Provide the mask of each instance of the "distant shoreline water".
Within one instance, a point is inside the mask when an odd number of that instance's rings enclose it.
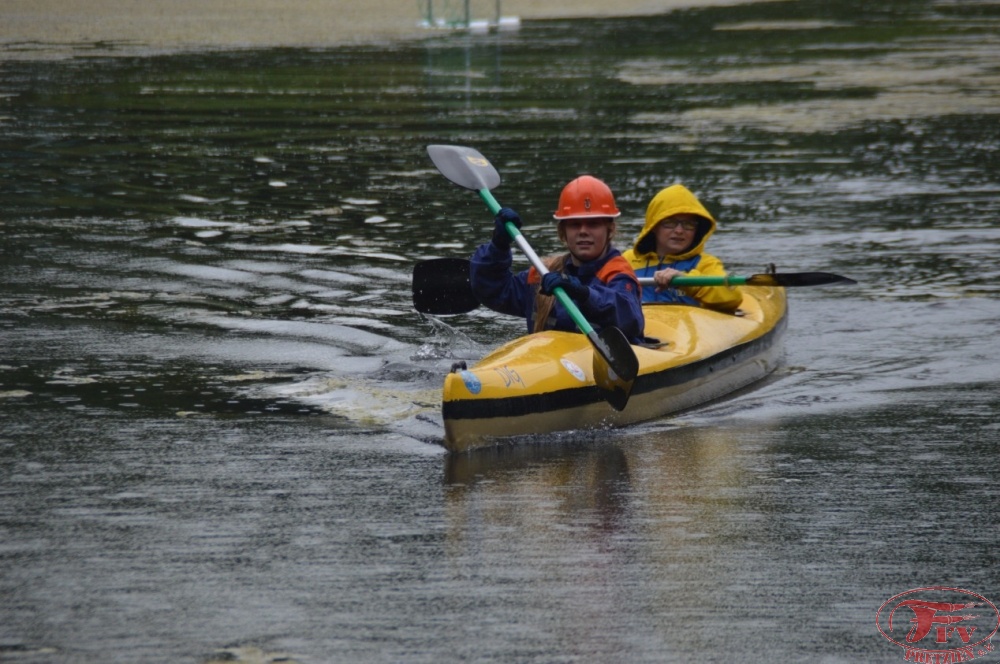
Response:
[[[263,0],[154,0],[140,3],[117,0],[88,0],[84,7],[59,0],[6,0],[0,8],[0,60],[41,60],[73,57],[154,55],[178,52],[283,47],[320,48],[415,39],[441,34],[440,30],[420,26],[425,0],[367,0],[363,3],[346,0],[290,0],[280,3]],[[531,19],[657,14],[690,7],[740,4],[759,0],[626,0],[615,4],[594,0],[553,0],[542,5],[526,0],[507,0],[499,4],[502,15]],[[495,3],[476,0],[474,19],[495,16]]]

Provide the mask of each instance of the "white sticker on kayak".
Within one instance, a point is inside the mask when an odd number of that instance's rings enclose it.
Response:
[[[467,390],[472,394],[479,394],[482,388],[482,384],[476,375],[470,371],[461,371],[460,375]]]
[[[578,365],[567,359],[564,358],[560,360],[565,369],[581,382],[586,382],[586,376],[583,370]]]

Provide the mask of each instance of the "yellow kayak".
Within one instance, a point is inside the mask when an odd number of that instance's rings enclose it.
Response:
[[[604,399],[592,377],[593,348],[584,335],[570,332],[550,331],[526,335],[501,346],[468,369],[455,369],[445,377],[442,404],[446,448],[454,453],[497,444],[511,438],[564,431],[618,427],[649,420],[704,404],[762,379],[777,368],[781,355],[781,338],[786,325],[786,297],[784,287],[744,286],[742,307],[734,314],[680,304],[644,304],[645,336],[659,340],[660,345],[634,346],[640,369],[625,409],[616,412]]]

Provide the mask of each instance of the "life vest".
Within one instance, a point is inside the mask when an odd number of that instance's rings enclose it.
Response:
[[[603,264],[596,272],[593,276],[605,284],[607,284],[618,275],[625,274],[632,278],[634,271],[631,265],[624,257],[619,254],[612,257]],[[535,267],[530,267],[527,278],[528,283],[532,285],[540,286],[541,278],[540,274]],[[587,279],[579,274],[574,275],[585,285],[589,285],[593,278]],[[564,265],[571,264],[567,256],[564,260]],[[565,269],[561,271],[565,273]]]
[[[635,280],[633,268],[628,261],[618,253],[606,259],[590,277],[574,269],[575,275],[584,286],[592,284],[596,280],[606,285],[619,275],[625,274],[631,282],[624,287],[629,291],[633,286],[641,292],[641,287]],[[542,329],[549,329],[555,326],[554,308],[551,304],[552,297],[540,293],[541,281],[541,276],[536,268],[532,267],[528,270],[527,281],[528,285],[534,287],[536,293],[531,313],[531,328],[539,329],[536,322],[539,310],[544,308],[546,315],[546,321]],[[566,267],[573,265],[569,253],[564,256],[548,262],[551,266],[561,262],[562,266],[561,273],[567,274]]]

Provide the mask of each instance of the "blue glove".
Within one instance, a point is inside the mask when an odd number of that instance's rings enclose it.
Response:
[[[567,276],[557,272],[549,272],[542,277],[540,291],[546,295],[553,295],[553,292],[556,287],[561,287],[569,297],[578,303],[586,302],[589,297],[589,288],[585,286],[575,277],[571,276]]]
[[[492,239],[492,243],[502,250],[509,250],[511,245],[511,239],[509,234],[506,229],[505,222],[512,222],[519,230],[522,225],[521,219],[516,211],[510,208],[504,208],[500,209],[495,218],[495,226]]]

